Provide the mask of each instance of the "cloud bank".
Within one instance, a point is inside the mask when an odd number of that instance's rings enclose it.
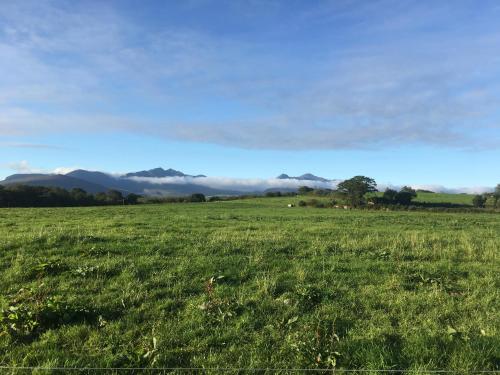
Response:
[[[142,182],[147,182],[153,184],[194,184],[219,189],[247,192],[254,192],[263,191],[269,189],[296,189],[302,186],[307,186],[315,188],[331,189],[335,189],[341,180],[333,180],[326,182],[311,180],[283,179],[271,178],[251,178],[247,179],[243,178],[219,177],[166,177],[162,178],[146,177],[130,177],[131,180]],[[451,188],[440,185],[432,184],[433,185],[418,184],[409,186],[415,189],[420,189],[429,190],[434,192],[451,193],[455,194],[460,193],[477,194],[494,191],[492,187],[477,186],[475,187],[465,187]],[[399,190],[403,185],[382,184],[382,183],[377,186],[379,191],[383,191],[387,188],[391,188]]]
[[[50,169],[35,167],[31,165],[28,161],[24,160],[16,162],[1,164],[0,166],[7,168],[21,174],[39,174],[37,173],[46,174],[65,174],[81,168],[76,167],[58,167],[54,169]]]
[[[193,184],[211,187],[212,188],[249,192],[263,191],[263,190],[279,188],[286,189],[296,189],[301,186],[307,186],[317,188],[325,188],[334,189],[339,181],[324,182],[309,180],[283,179],[271,178],[267,179],[261,178],[250,178],[212,177],[168,177],[160,178],[138,177],[130,177],[131,180],[142,182],[146,182],[154,184]]]

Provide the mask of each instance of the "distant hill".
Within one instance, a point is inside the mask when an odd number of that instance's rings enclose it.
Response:
[[[184,173],[170,168],[166,170],[160,167],[149,170],[147,170],[136,172],[128,173],[123,177],[148,177],[152,178],[175,177],[207,177],[204,175],[198,175],[194,176],[185,174]]]
[[[108,188],[115,188],[122,191],[123,188],[118,182],[117,178],[105,173],[96,171],[89,171],[80,169],[67,173],[66,176],[77,178],[86,181],[104,186]]]
[[[271,188],[264,190],[263,194],[268,193],[277,192],[286,193],[297,192],[297,188],[279,187],[275,188]]]
[[[134,181],[112,176],[112,175],[101,172],[95,171],[89,171],[80,169],[68,173],[66,176],[77,178],[88,182],[100,185],[106,187],[106,190],[113,189],[118,190],[124,193],[131,193],[142,194],[142,188],[138,183]]]
[[[287,192],[297,191],[295,185],[283,182],[283,186],[278,186],[265,190],[265,188],[251,192],[247,189],[240,190],[236,188],[214,188],[206,185],[205,175],[189,175],[171,168],[165,169],[159,167],[153,169],[126,173],[122,175],[113,175],[103,172],[78,169],[64,175],[56,174],[18,174],[7,177],[4,181],[0,181],[1,185],[10,185],[14,183],[35,186],[51,186],[71,189],[76,187],[81,188],[90,193],[103,192],[113,189],[121,192],[126,195],[132,193],[145,195],[179,196],[200,193],[211,196],[220,195],[263,194],[276,191]],[[292,180],[310,181],[314,181],[320,183],[334,181],[307,173],[297,177],[291,177],[285,174],[280,175],[277,179]]]
[[[190,177],[194,178],[205,177],[204,175],[191,176],[172,169],[155,168],[151,170],[138,172],[128,173],[122,176],[115,176],[98,171],[76,170],[65,175],[45,174],[18,174],[7,177],[4,181],[0,181],[0,185],[6,185],[21,184],[33,186],[45,186],[58,187],[70,190],[77,187],[81,188],[90,193],[104,192],[111,189],[118,190],[125,194],[134,193],[144,195],[155,195],[176,196],[189,195],[195,193],[201,193],[207,195],[239,195],[243,192],[233,190],[212,188],[207,186],[193,183],[164,183],[160,181],[155,181],[155,178],[168,177]],[[147,177],[152,179],[149,181],[143,181],[134,179],[134,177]]]
[[[327,182],[331,181],[331,180],[308,173],[295,177],[292,177],[286,174],[281,174],[276,178],[279,179],[286,179],[305,180],[314,181]]]
[[[108,188],[102,185],[65,175],[55,174],[57,175],[35,174],[16,174],[8,177],[3,181],[0,181],[0,185],[4,185],[6,186],[19,184],[33,186],[42,186],[63,188],[69,190],[76,188],[80,188],[90,193],[94,193],[103,192],[109,190]]]

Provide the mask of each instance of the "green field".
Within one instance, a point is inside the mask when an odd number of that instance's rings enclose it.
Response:
[[[418,192],[417,196],[415,201],[419,202],[434,203],[448,203],[464,205],[472,205],[472,200],[473,202],[474,195],[468,194],[458,194],[436,193],[432,193]]]
[[[468,206],[472,207],[474,195],[470,194],[461,194],[439,193],[434,193],[418,192],[416,198],[412,201],[421,203],[444,204],[450,204]],[[377,196],[383,196],[383,192],[371,193]],[[493,204],[491,199],[487,203],[489,207]]]
[[[415,374],[438,369],[463,371],[500,369],[500,215],[491,213],[391,212],[285,207],[300,197],[238,200],[208,203],[76,208],[0,209],[0,306],[3,310],[0,325],[0,365],[7,366],[76,367],[179,367],[210,368],[209,373],[221,373],[214,368],[266,368],[411,369]]]

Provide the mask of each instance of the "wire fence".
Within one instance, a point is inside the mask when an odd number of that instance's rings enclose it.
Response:
[[[437,369],[433,370],[421,369],[346,369],[324,368],[255,368],[223,367],[208,368],[202,367],[149,367],[145,368],[141,367],[48,367],[26,366],[0,366],[0,370],[39,371],[46,371],[63,372],[70,371],[75,372],[94,371],[113,371],[117,372],[122,371],[126,372],[145,371],[149,371],[158,372],[162,371],[175,372],[197,372],[201,373],[210,372],[232,372],[261,373],[270,372],[277,373],[281,372],[298,373],[330,373],[334,374],[351,373],[388,373],[392,374],[397,373],[405,374],[410,373],[441,374],[453,373],[474,374],[500,374],[500,370],[469,370],[465,369],[459,370],[455,370]]]

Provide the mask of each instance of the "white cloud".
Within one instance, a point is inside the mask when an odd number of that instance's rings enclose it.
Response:
[[[27,173],[25,174],[32,173],[42,173],[46,172],[44,170],[39,168],[35,168],[29,164],[27,160],[21,160],[23,161],[9,163],[5,164],[5,167],[12,170],[16,171],[16,173]]]
[[[31,143],[26,143],[6,142],[0,142],[0,147],[17,148],[38,149],[43,149],[62,150],[66,149],[65,147],[54,145],[45,144]]]
[[[432,191],[437,192],[455,194],[463,193],[472,194],[479,194],[491,192],[495,189],[493,187],[479,186],[465,187],[461,187],[451,188],[440,185],[412,185],[412,188],[416,189],[420,189]]]
[[[78,169],[81,169],[78,167],[59,167],[52,170],[51,173],[56,174],[67,174]]]
[[[53,169],[41,168],[33,166],[26,160],[22,160],[16,162],[6,163],[1,166],[14,171],[17,173],[26,174],[36,173],[49,174],[65,174],[80,168],[76,167],[60,167]]]
[[[285,179],[269,178],[254,178],[250,179],[225,177],[166,177],[162,178],[146,177],[129,177],[129,179],[140,182],[145,182],[153,184],[196,184],[213,188],[247,192],[251,192],[262,191],[268,189],[296,189],[302,186],[307,186],[315,188],[335,189],[341,180],[334,180],[325,182],[310,180]],[[430,185],[421,184],[423,185],[409,185],[415,189],[422,189],[437,192],[457,194],[460,193],[477,194],[493,191],[492,187],[479,186],[473,187],[462,187],[452,188],[434,184]],[[387,187],[398,190],[404,185],[395,185],[382,183],[377,185],[378,191],[384,191]]]
[[[220,177],[166,177],[162,178],[140,177],[130,177],[131,180],[142,182],[146,182],[154,184],[195,184],[220,189],[234,190],[248,192],[253,192],[276,188],[289,188],[294,189],[302,186],[306,186],[318,188],[327,188],[334,189],[339,181],[324,182],[309,180],[284,179],[270,178],[269,179],[257,178],[246,179],[242,178]]]

